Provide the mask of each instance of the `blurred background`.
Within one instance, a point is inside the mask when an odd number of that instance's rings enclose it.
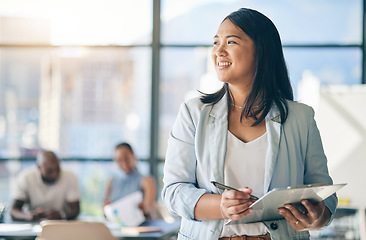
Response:
[[[11,187],[17,174],[24,168],[35,164],[36,153],[41,148],[52,149],[63,159],[62,166],[73,171],[78,175],[82,191],[82,215],[101,216],[105,181],[116,169],[112,159],[114,146],[121,141],[131,142],[140,161],[139,167],[143,173],[150,173],[156,178],[160,190],[165,151],[169,132],[174,121],[181,102],[198,94],[198,90],[208,93],[221,87],[212,66],[210,55],[212,40],[221,21],[229,13],[243,7],[256,9],[268,16],[276,25],[282,39],[284,52],[296,100],[311,105],[315,110],[329,164],[329,169],[335,183],[349,183],[339,192],[340,206],[344,208],[337,226],[346,226],[342,236],[358,239],[364,235],[366,196],[360,189],[365,189],[366,181],[362,181],[363,171],[366,167],[366,124],[365,53],[365,0],[235,0],[87,0],[0,0],[0,202],[9,207]]]

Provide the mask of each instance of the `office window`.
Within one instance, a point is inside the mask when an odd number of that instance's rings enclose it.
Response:
[[[310,89],[306,87],[311,87],[311,84],[316,84],[320,87],[326,85],[349,85],[360,84],[362,75],[362,53],[361,49],[357,47],[337,48],[313,48],[284,48],[284,52],[288,68],[292,86],[294,90],[295,99],[302,101],[304,93],[318,91],[319,89]]]
[[[30,48],[0,48],[0,150],[0,157],[3,158],[34,155],[38,145],[38,139],[39,103],[41,68],[42,57],[50,54],[50,49]]]
[[[20,3],[12,1],[3,1],[0,10],[0,146],[0,158],[34,157],[38,148],[46,148],[54,150],[63,158],[111,158],[114,145],[121,141],[127,141],[136,146],[136,154],[142,158],[147,158],[150,150],[149,136],[150,132],[151,67],[151,48],[147,45],[151,43],[152,23],[152,2],[147,0],[124,2],[113,0],[88,2],[76,1],[43,1],[35,2],[21,1],[22,9],[18,7]]]
[[[119,170],[113,162],[108,161],[112,157],[114,146],[121,141],[127,141],[131,143],[138,158],[147,159],[150,151],[151,73],[152,0],[139,0],[130,2],[115,0],[85,2],[85,1],[7,1],[1,1],[0,15],[0,200],[10,207],[10,193],[16,177],[22,169],[34,165],[35,156],[39,148],[45,148],[55,151],[63,159],[62,166],[73,171],[77,174],[82,191],[81,214],[102,216],[102,205],[106,180],[114,172]],[[148,162],[143,162],[138,166],[142,173],[148,174]],[[20,159],[20,161],[6,161],[9,159]]]
[[[2,157],[32,157],[40,147],[54,150],[64,158],[106,158],[111,156],[115,145],[121,141],[128,141],[136,147],[136,152],[139,156],[147,158],[149,150],[149,142],[150,110],[149,106],[150,98],[150,66],[151,52],[149,48],[142,47],[137,48],[87,48],[27,49],[19,49],[11,48],[1,49],[1,86],[0,91],[2,106],[0,110],[2,127],[0,140]]]
[[[280,0],[276,1],[268,0],[230,0],[226,1],[208,0],[185,1],[175,0],[162,0],[162,40],[163,44],[211,44],[212,40],[222,19],[231,12],[243,7],[255,9],[261,12],[270,18],[275,24],[279,31],[284,44],[301,44],[305,45],[310,44],[360,44],[362,41],[362,0],[324,0],[320,1],[316,0],[305,1],[299,0]]]
[[[152,22],[152,0],[146,0],[123,1],[115,0],[76,1],[68,0],[42,0],[32,1],[20,0],[16,1],[10,0],[5,0],[1,2],[0,12],[1,20],[1,43],[13,44],[20,43],[26,44],[37,43],[51,43],[54,45],[126,45],[147,44],[151,44]]]

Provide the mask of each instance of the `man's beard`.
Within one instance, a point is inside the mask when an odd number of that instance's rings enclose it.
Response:
[[[41,176],[42,180],[45,184],[50,185],[54,184],[57,180],[58,178],[52,180],[45,178],[42,174]]]

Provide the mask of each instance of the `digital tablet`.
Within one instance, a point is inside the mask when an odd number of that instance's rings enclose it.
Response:
[[[312,185],[308,185],[294,186],[283,189],[273,189],[253,203],[253,204],[249,207],[253,209],[252,213],[242,219],[230,222],[229,224],[237,224],[257,222],[261,221],[283,219],[284,217],[278,213],[278,208],[282,207],[286,204],[291,204],[297,206],[299,210],[305,212],[306,208],[301,204],[301,200],[306,199],[313,203],[317,203],[325,199],[333,194],[341,188],[347,184],[321,185],[323,184],[314,184]]]

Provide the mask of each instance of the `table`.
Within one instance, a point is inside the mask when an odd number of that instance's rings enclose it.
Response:
[[[158,239],[163,240],[168,239],[173,236],[177,236],[178,231],[180,226],[180,221],[176,221],[172,223],[167,223],[162,220],[155,220],[157,221],[153,221],[146,223],[145,223],[140,226],[151,226],[160,228],[162,230],[159,232],[150,232],[140,233],[139,235],[129,236],[127,235],[129,234],[124,233],[119,229],[111,229],[112,235],[119,239],[128,240],[128,239],[132,240],[135,239],[152,240],[156,240]]]
[[[125,240],[134,240],[138,239],[151,240],[163,240],[168,239],[173,236],[176,236],[180,225],[180,221],[176,221],[172,223],[168,223],[162,220],[155,220],[142,224],[142,226],[151,226],[160,228],[162,230],[159,232],[150,232],[140,233],[137,235],[121,231],[121,228],[117,228],[106,224],[109,228],[113,236],[114,236],[118,239]],[[10,223],[0,223],[0,239],[23,240],[34,240],[42,230],[40,225],[35,223],[27,223],[14,222]]]

